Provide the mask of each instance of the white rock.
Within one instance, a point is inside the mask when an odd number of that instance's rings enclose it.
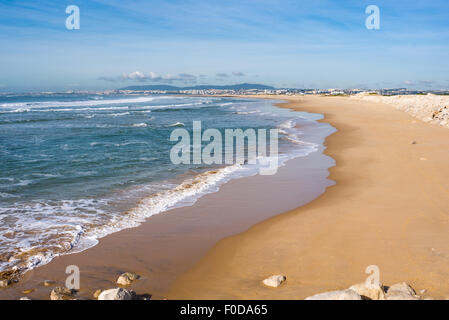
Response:
[[[268,278],[263,280],[262,282],[267,286],[272,287],[277,287],[281,284],[286,280],[286,277],[282,275],[273,275]]]
[[[353,290],[363,297],[361,298],[365,297],[372,300],[385,300],[385,293],[382,285],[377,285],[373,284],[372,283],[370,287],[367,287],[365,283],[361,283],[354,285],[348,289]]]
[[[11,281],[6,279],[2,280],[0,280],[0,288],[4,288],[8,287],[11,283]]]
[[[96,299],[98,299],[98,298],[102,291],[103,290],[99,289],[97,290],[93,293],[93,297]]]
[[[415,295],[416,293],[414,289],[411,286],[404,282],[396,284],[395,284],[389,287],[387,293],[390,293],[390,291],[400,291],[411,295]]]
[[[419,298],[420,297],[416,296],[416,293],[413,288],[408,285],[407,283],[403,282],[404,283],[400,283],[390,286],[392,287],[389,287],[386,295],[386,299],[389,300],[419,300]]]
[[[126,289],[120,288],[114,288],[116,289],[111,289],[103,291],[101,293],[98,298],[98,300],[132,300],[134,296],[134,292]]]
[[[130,272],[126,272],[126,273],[121,274],[117,280],[117,284],[126,286],[131,284],[136,280],[140,278],[140,276],[134,273]]]
[[[57,287],[53,289],[50,294],[50,299],[53,300],[73,300],[76,292],[77,291],[63,287]]]
[[[386,300],[418,300],[420,299],[416,296],[413,296],[402,292],[396,291],[395,292],[389,293],[386,296]]]
[[[45,280],[43,283],[43,285],[47,287],[55,285],[56,282],[52,280]]]
[[[22,297],[18,300],[32,300],[28,297]]]
[[[323,293],[308,297],[304,300],[362,300],[361,296],[355,291],[351,289],[347,289],[347,290],[334,291],[328,292]]]

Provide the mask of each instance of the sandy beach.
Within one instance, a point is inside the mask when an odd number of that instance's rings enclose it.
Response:
[[[65,1],[24,0],[0,2],[0,36],[5,44],[0,53],[0,265],[0,300],[152,300],[150,309],[163,312],[167,318],[249,316],[284,318],[282,314],[300,311],[311,300],[449,300],[449,26],[449,1],[348,1],[162,1]]]
[[[370,265],[378,265],[382,282],[388,284],[405,281],[418,290],[427,289],[426,295],[441,300],[449,296],[448,274],[449,248],[449,213],[447,206],[449,191],[449,169],[447,165],[449,147],[448,130],[442,126],[426,123],[386,104],[343,97],[308,96],[304,97],[276,96],[286,101],[278,106],[325,115],[322,122],[329,123],[339,131],[326,138],[326,150],[322,149],[308,157],[291,160],[274,176],[254,176],[234,180],[225,184],[219,192],[206,195],[191,207],[176,208],[150,218],[139,227],[125,230],[106,237],[95,247],[80,253],[57,257],[49,264],[26,273],[19,283],[6,290],[0,290],[0,299],[16,299],[29,289],[31,299],[48,299],[52,286],[64,286],[66,265],[78,265],[81,271],[81,289],[76,297],[90,300],[95,289],[117,288],[115,281],[123,271],[137,272],[142,277],[129,288],[157,299],[301,299],[321,292],[347,288],[366,279],[365,268]],[[273,274],[284,274],[288,280],[277,289],[264,287],[260,281]],[[50,288],[41,284],[47,279],[56,281]],[[257,98],[273,99],[272,95]]]
[[[336,160],[336,166],[332,168],[330,178],[337,183],[317,199],[306,205],[269,219],[238,235],[221,240],[195,267],[177,279],[167,295],[170,299],[301,299],[320,292],[347,288],[366,279],[365,267],[376,264],[380,269],[381,283],[390,284],[405,281],[418,290],[426,289],[429,296],[438,299],[449,298],[448,270],[449,256],[449,213],[447,205],[449,193],[449,131],[444,127],[422,122],[411,115],[385,104],[340,97],[307,96],[303,97],[281,97],[289,102],[282,107],[324,114],[325,120],[339,131],[326,139],[326,154]],[[284,274],[288,280],[280,287],[276,289],[264,287],[260,281],[273,274]]]

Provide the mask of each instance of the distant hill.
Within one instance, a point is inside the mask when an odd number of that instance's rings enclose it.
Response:
[[[251,89],[266,90],[264,89],[270,90],[274,90],[274,87],[260,84],[254,84],[242,83],[244,84],[228,85],[201,85],[186,87],[179,87],[168,85],[150,85],[130,86],[118,89],[121,90],[144,91],[145,90],[165,90],[169,91],[190,90],[206,90],[210,89],[229,90],[247,90]]]

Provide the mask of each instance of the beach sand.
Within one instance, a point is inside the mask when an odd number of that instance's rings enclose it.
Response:
[[[220,241],[189,271],[178,278],[167,295],[169,299],[301,299],[320,292],[347,288],[366,279],[365,267],[376,264],[380,269],[381,282],[388,285],[405,281],[418,290],[427,289],[429,296],[440,300],[449,297],[449,158],[449,132],[447,128],[422,122],[409,114],[384,104],[339,97],[277,97],[290,101],[282,106],[299,110],[325,114],[325,120],[339,131],[326,139],[327,154],[336,160],[336,166],[331,169],[330,179],[335,180],[337,184],[330,187],[319,198],[304,206],[274,217],[254,226],[247,231]],[[264,287],[260,281],[273,274],[284,274],[288,280],[277,289]]]
[[[65,269],[68,265],[78,265],[81,272],[81,288],[77,298],[90,299],[94,290],[118,287],[114,282],[120,273],[132,270],[143,277],[130,287],[140,294],[149,294],[155,299],[300,299],[324,291],[343,289],[366,279],[365,268],[370,265],[379,265],[381,281],[386,284],[407,281],[417,290],[427,289],[430,297],[443,298],[449,297],[449,209],[447,205],[449,194],[449,132],[447,128],[423,122],[388,105],[340,97],[307,96],[303,97],[275,96],[288,101],[283,107],[324,114],[323,121],[332,124],[339,131],[326,139],[328,157],[321,152],[289,161],[275,176],[256,176],[233,180],[221,187],[219,192],[203,196],[194,206],[174,209],[151,217],[139,227],[122,231],[103,238],[97,246],[80,253],[57,257],[49,264],[26,273],[19,283],[7,289],[0,290],[0,299],[16,299],[23,295],[22,290],[33,289],[30,299],[48,299],[52,287],[43,287],[42,282],[47,279],[56,280],[54,285],[63,286],[66,278]],[[273,274],[285,274],[288,280],[277,289],[264,287],[260,281]]]

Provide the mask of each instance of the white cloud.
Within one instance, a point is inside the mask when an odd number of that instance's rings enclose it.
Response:
[[[97,78],[100,80],[115,82],[122,81],[127,81],[152,82],[160,82],[169,83],[177,81],[188,83],[195,83],[197,80],[197,76],[190,74],[186,73],[182,73],[175,75],[172,74],[160,75],[154,72],[150,72],[146,73],[139,71],[135,71],[128,73],[122,73],[122,75],[114,77],[110,77],[104,76]]]
[[[423,80],[415,81],[407,80],[403,82],[405,85],[413,87],[423,87],[430,88],[438,84],[436,83],[438,82],[431,80]]]

